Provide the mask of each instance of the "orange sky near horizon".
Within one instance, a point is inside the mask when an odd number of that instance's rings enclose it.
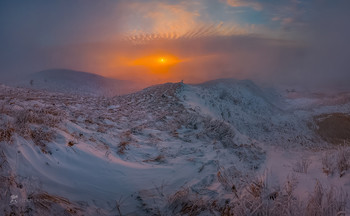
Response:
[[[52,52],[51,57],[54,59],[64,59],[64,61],[59,61],[52,68],[66,68],[98,74],[107,77],[123,80],[127,80],[139,83],[143,86],[158,84],[168,82],[178,82],[183,81],[187,83],[199,83],[214,79],[225,78],[248,79],[262,79],[274,72],[293,68],[285,63],[287,58],[293,59],[299,56],[296,52],[300,49],[299,45],[288,41],[269,39],[256,37],[238,36],[235,35],[231,36],[221,36],[198,38],[176,39],[157,39],[151,40],[146,43],[136,44],[129,40],[117,40],[100,43],[88,43],[66,46]]]

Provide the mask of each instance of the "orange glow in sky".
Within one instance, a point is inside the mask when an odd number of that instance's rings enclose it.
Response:
[[[148,56],[145,56],[131,61],[129,65],[132,66],[139,66],[148,68],[152,73],[161,74],[168,73],[171,67],[172,67],[181,62],[183,61],[178,58],[178,57],[171,55],[152,55]]]

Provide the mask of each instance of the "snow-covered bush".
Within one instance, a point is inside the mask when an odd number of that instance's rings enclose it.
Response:
[[[339,174],[340,177],[344,176],[346,173],[350,168],[350,149],[348,148],[343,147],[338,150],[337,159],[337,166]]]
[[[8,122],[6,123],[0,127],[0,142],[4,141],[6,142],[10,142],[12,141],[12,137],[14,134],[15,130],[13,126],[10,122]]]
[[[298,180],[294,175],[288,176],[285,182],[281,185],[269,185],[266,174],[249,180],[242,185],[229,192],[224,196],[216,194],[200,194],[197,190],[193,190],[192,187],[183,187],[171,195],[164,194],[164,191],[151,193],[151,191],[143,192],[137,199],[142,202],[142,208],[150,215],[222,215],[233,216],[258,215],[262,216],[267,215],[273,216],[288,215],[294,216],[305,215],[322,215],[326,216],[341,215],[345,215],[348,195],[333,187],[328,189],[324,188],[317,180],[313,192],[310,193],[308,199],[300,198],[295,191],[298,184]],[[226,185],[231,177],[227,176],[228,172],[221,170],[221,178],[220,182]]]
[[[45,125],[51,127],[55,127],[61,120],[60,116],[61,114],[60,112],[56,110],[52,107],[47,107],[43,108],[29,109],[24,109],[16,113],[14,117],[15,119],[15,124],[21,127],[31,124]]]
[[[30,137],[34,143],[35,145],[39,146],[42,152],[44,153],[48,153],[47,147],[46,143],[47,143],[53,140],[54,136],[54,134],[52,130],[40,128],[30,129]]]
[[[331,176],[336,172],[337,166],[336,168],[336,163],[335,159],[331,153],[329,152],[327,152],[323,155],[322,160],[322,169],[325,174]]]
[[[305,211],[305,215],[322,215],[326,216],[339,215],[345,215],[345,213],[347,202],[348,195],[343,193],[341,190],[338,193],[333,186],[328,190],[323,187],[318,180],[317,180],[314,189],[314,191],[310,196],[307,202],[307,205]]]
[[[311,160],[304,158],[303,158],[299,161],[297,161],[293,169],[293,171],[300,173],[304,173],[306,174],[311,163]]]
[[[326,152],[322,158],[322,163],[323,167],[322,167],[324,174],[332,176],[334,173],[338,171],[339,177],[343,177],[350,168],[350,148],[348,147],[340,147],[335,151],[329,152],[331,151]]]
[[[206,135],[209,138],[213,140],[221,141],[221,142],[225,148],[233,147],[237,145],[233,142],[234,136],[235,138],[235,133],[231,126],[226,123],[223,121],[218,120],[206,119],[204,123],[202,134]]]

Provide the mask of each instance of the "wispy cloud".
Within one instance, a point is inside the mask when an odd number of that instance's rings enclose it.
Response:
[[[144,44],[159,40],[184,40],[204,38],[223,36],[242,35],[249,35],[249,29],[238,27],[240,26],[229,25],[225,26],[223,22],[216,24],[204,24],[201,26],[197,26],[192,28],[187,31],[177,32],[179,31],[167,32],[166,31],[162,32],[146,33],[142,31],[136,32],[132,32],[127,35],[123,37],[123,40],[130,42],[134,44]]]
[[[263,9],[263,8],[262,4],[257,1],[245,0],[226,0],[226,1],[226,2],[229,6],[234,7],[250,7],[254,9],[255,10],[259,11]],[[223,0],[224,2],[225,0]]]
[[[171,40],[184,39],[201,38],[219,36],[246,35],[255,34],[259,33],[255,25],[245,24],[240,23],[233,20],[217,20],[212,18],[217,14],[210,14],[209,8],[210,4],[205,1],[177,1],[176,4],[168,1],[160,2],[151,1],[147,2],[134,2],[133,4],[127,5],[124,10],[131,14],[136,14],[135,16],[124,24],[125,33],[123,39],[138,44],[147,43],[154,40]]]

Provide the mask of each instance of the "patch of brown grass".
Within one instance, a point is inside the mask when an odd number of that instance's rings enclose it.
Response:
[[[161,163],[165,161],[165,157],[164,156],[160,154],[160,155],[157,156],[157,157],[149,159],[143,160],[143,162],[156,162]]]
[[[49,194],[45,192],[41,193],[28,195],[28,201],[32,201],[37,211],[38,209],[42,210],[38,212],[44,212],[54,214],[60,212],[60,214],[65,215],[81,215],[81,214],[83,210],[76,206],[67,199],[63,197],[58,196]]]
[[[316,123],[318,127],[315,131],[326,141],[335,144],[342,144],[345,142],[350,142],[350,115],[342,113],[332,113],[328,114],[325,114],[317,116],[315,118]]]
[[[123,141],[119,143],[118,146],[118,154],[125,154],[125,152],[127,148],[127,146],[131,143],[127,141]]]
[[[44,130],[41,128],[37,128],[33,130],[30,130],[30,137],[33,141],[35,145],[40,147],[40,148],[43,153],[47,153],[47,147],[46,143],[52,141],[54,135],[52,131],[48,131]]]
[[[12,141],[12,137],[15,131],[14,127],[9,123],[7,123],[4,128],[0,128],[0,142],[4,141],[6,142],[10,142]]]
[[[66,144],[70,147],[71,147],[75,145],[76,144],[72,141],[70,141]]]

